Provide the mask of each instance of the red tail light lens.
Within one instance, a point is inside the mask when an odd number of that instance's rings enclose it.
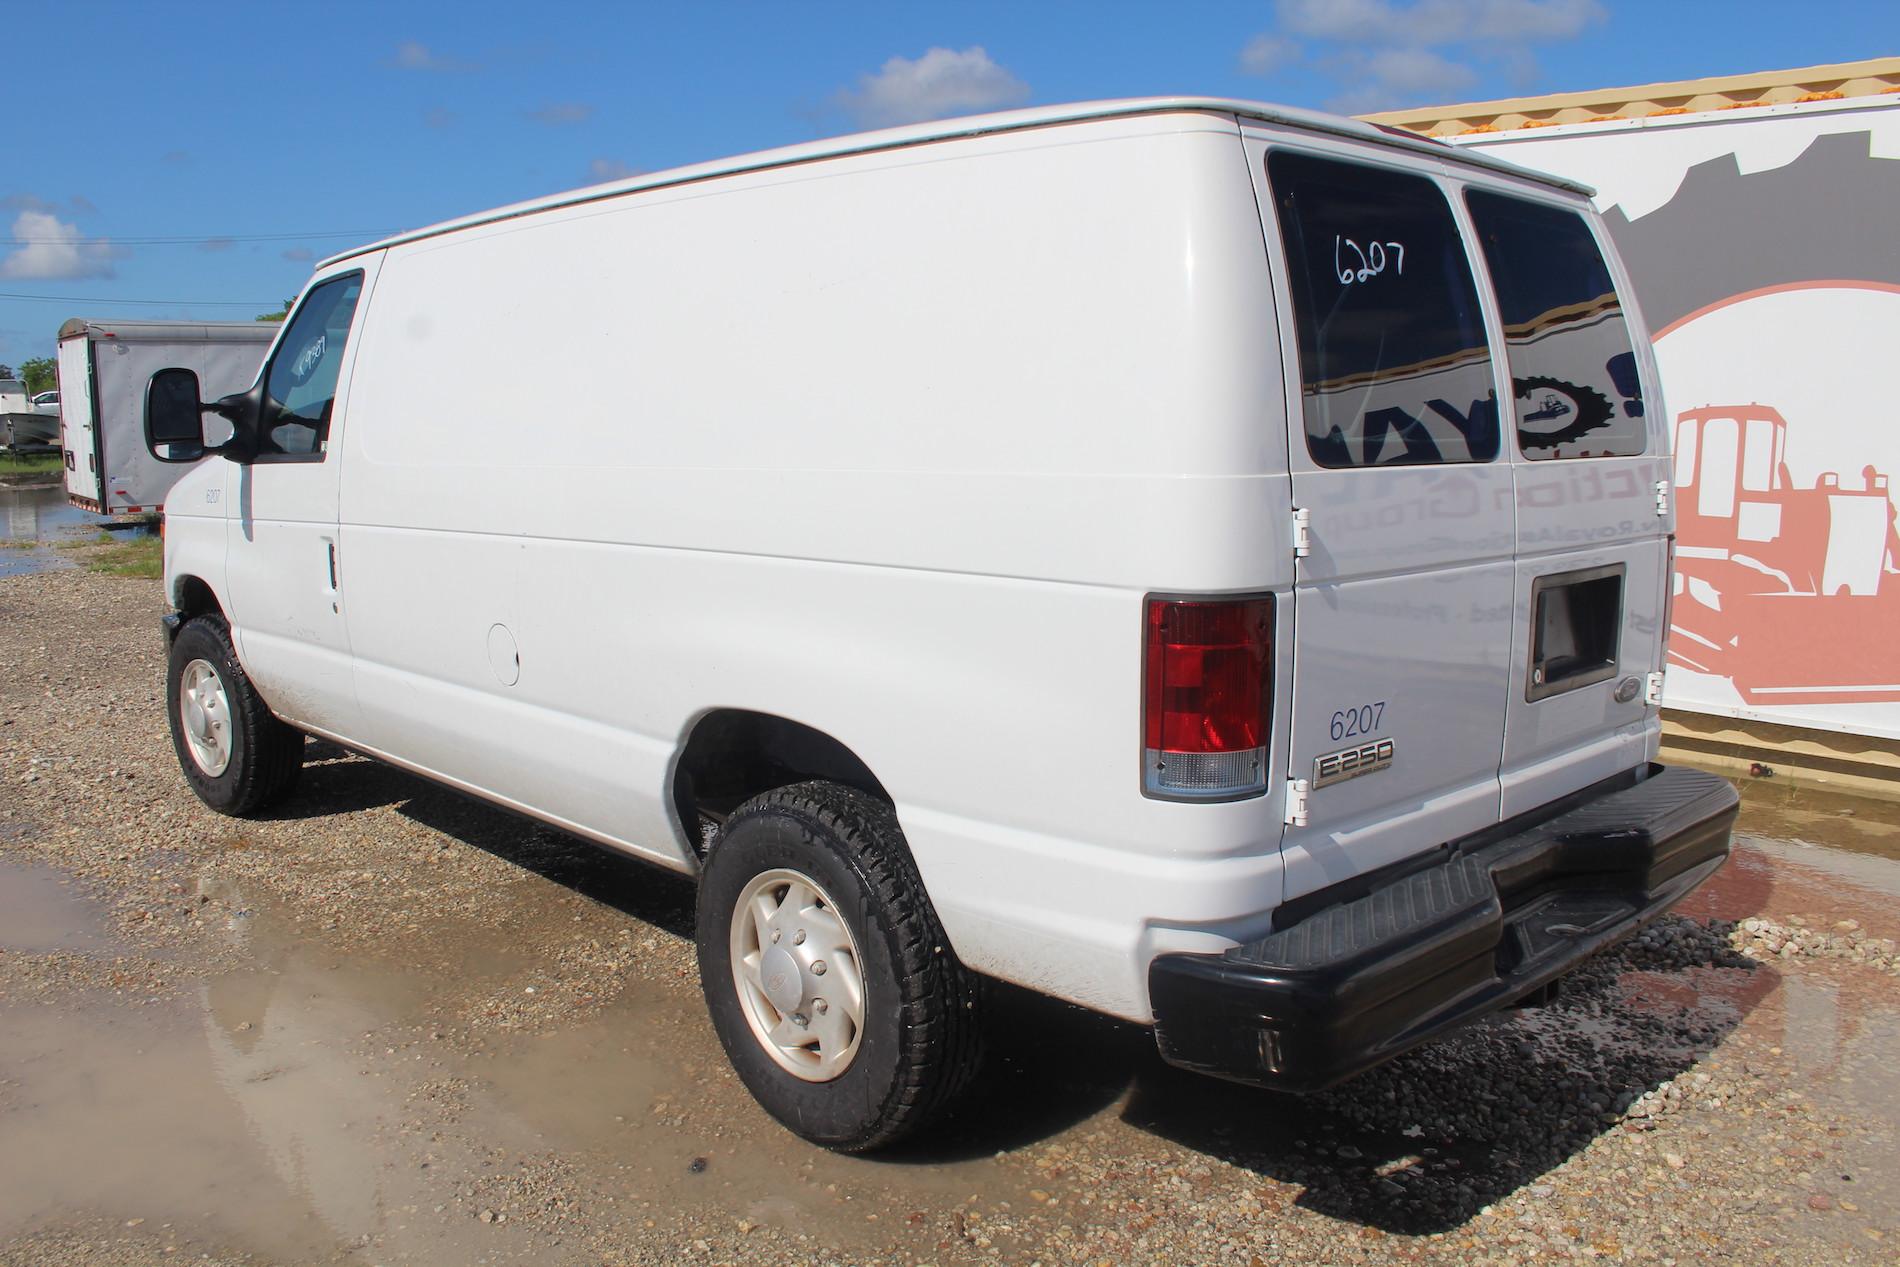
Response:
[[[1194,798],[1231,797],[1264,791],[1272,708],[1274,604],[1271,597],[1226,601],[1147,600],[1144,656],[1144,787],[1153,796]]]

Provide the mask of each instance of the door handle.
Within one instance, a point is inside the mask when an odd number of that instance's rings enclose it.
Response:
[[[338,589],[337,562],[337,553],[334,538],[324,537],[327,554],[328,588],[333,595]]]

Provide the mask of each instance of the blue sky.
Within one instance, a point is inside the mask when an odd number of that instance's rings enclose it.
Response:
[[[298,292],[315,258],[372,236],[594,181],[875,126],[1026,104],[1151,94],[1238,96],[1348,111],[1586,89],[1900,54],[1900,4],[1885,0],[1272,0],[1168,3],[596,4],[537,3],[105,3],[46,13],[43,39],[19,13],[10,28],[0,212],[0,363],[52,353],[57,326],[68,316],[248,318]]]

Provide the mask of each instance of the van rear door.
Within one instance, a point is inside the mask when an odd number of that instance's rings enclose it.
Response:
[[[1287,440],[1298,545],[1291,633],[1295,668],[1287,770],[1292,804],[1305,783],[1305,822],[1290,812],[1283,850],[1288,900],[1496,823],[1513,621],[1515,518],[1511,463],[1502,448],[1494,367],[1473,270],[1441,165],[1374,146],[1261,133],[1248,139],[1276,294],[1288,380]]]
[[[1461,190],[1496,307],[1513,400],[1505,415],[1506,442],[1515,470],[1518,558],[1511,674],[1501,780],[1503,813],[1512,816],[1644,762],[1657,729],[1655,707],[1648,702],[1648,675],[1663,668],[1662,616],[1667,584],[1666,440],[1647,341],[1624,308],[1600,227],[1579,202],[1547,189],[1473,187]]]

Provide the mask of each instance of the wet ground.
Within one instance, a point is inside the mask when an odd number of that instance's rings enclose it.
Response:
[[[147,534],[149,525],[92,514],[70,504],[61,485],[28,487],[0,487],[0,577],[74,567],[72,560],[61,553],[59,546],[93,539],[103,530],[120,537]]]
[[[0,618],[33,619],[43,644],[0,655],[0,1263],[956,1262],[1151,1263],[1624,1261],[1844,1263],[1900,1261],[1900,982],[1877,946],[1900,933],[1900,806],[1752,786],[1732,863],[1676,917],[1589,966],[1551,1008],[1503,1016],[1316,1098],[1291,1100],[1166,1068],[1145,1031],[1004,988],[993,998],[991,1066],[969,1106],[937,1136],[889,1156],[847,1159],[805,1146],[764,1117],[729,1072],[697,997],[688,884],[321,745],[294,800],[274,819],[241,825],[203,812],[178,781],[157,700],[151,583],[61,573],[0,582]],[[1740,954],[1733,921],[1760,914],[1815,931],[1799,952]]]

